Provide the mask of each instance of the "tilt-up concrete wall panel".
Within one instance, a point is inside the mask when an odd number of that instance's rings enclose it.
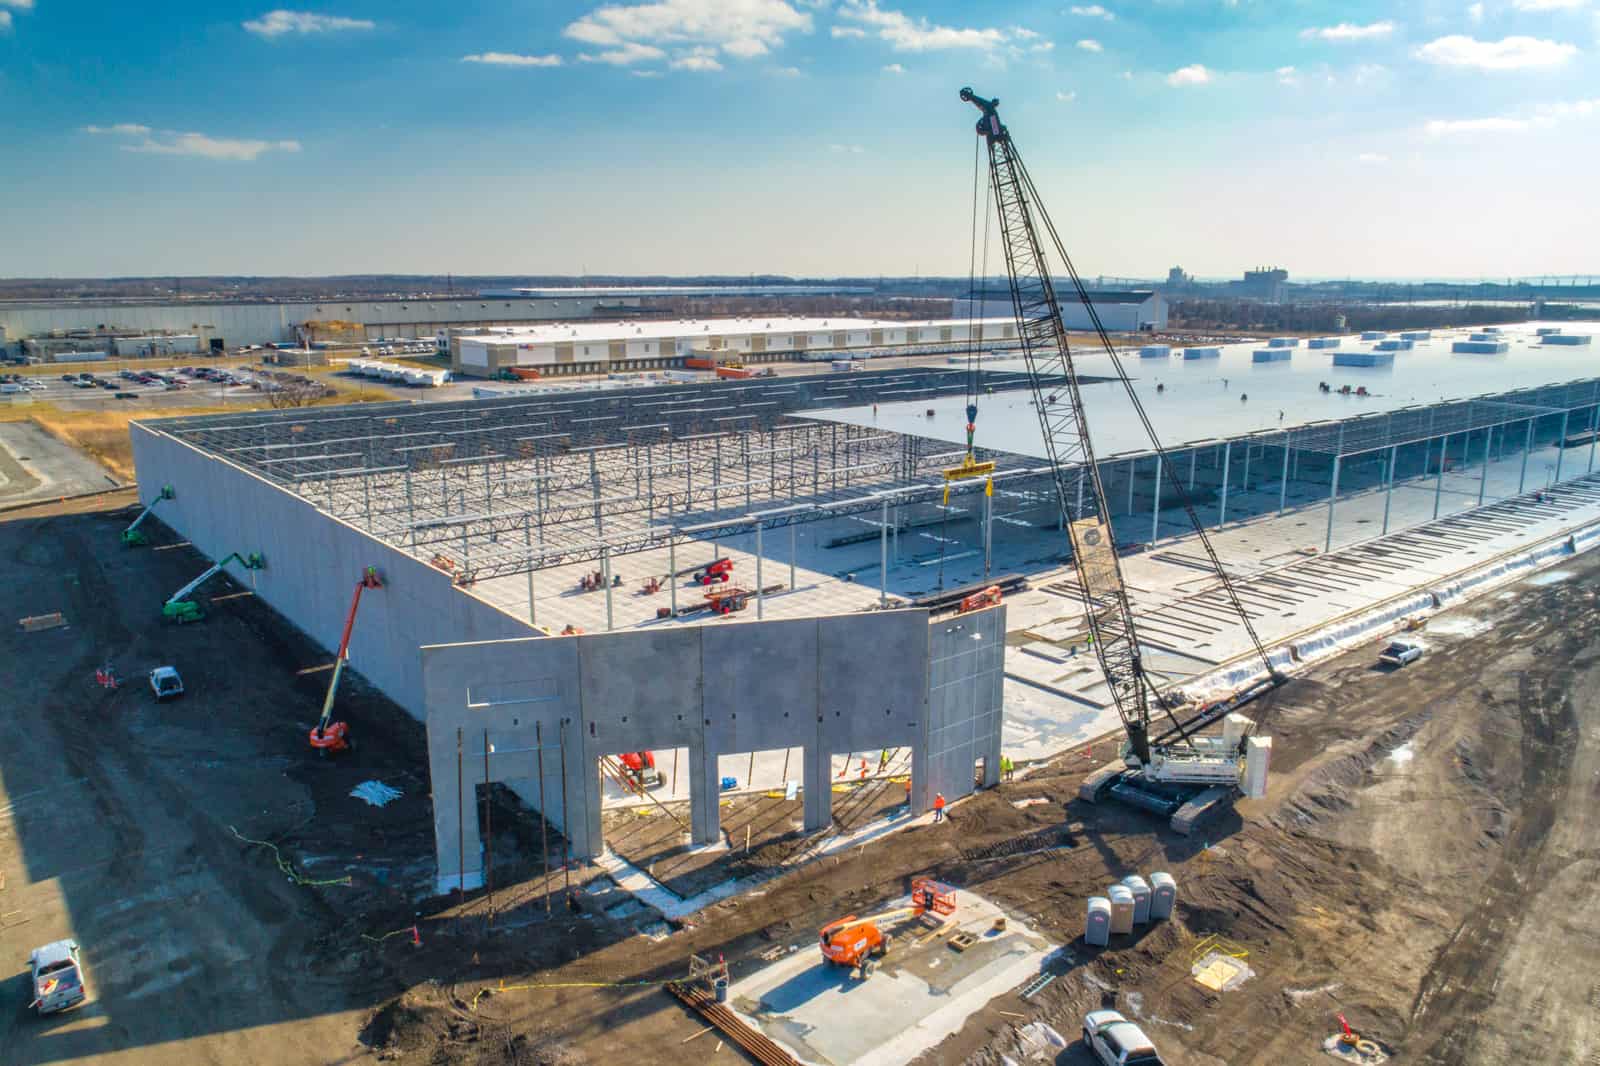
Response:
[[[425,713],[419,648],[425,644],[529,636],[535,633],[527,624],[454,586],[448,575],[317,509],[310,502],[245,470],[161,432],[158,424],[132,423],[130,429],[142,503],[148,504],[169,484],[176,494],[156,507],[155,515],[214,561],[232,553],[264,555],[266,567],[252,572],[232,563],[226,571],[331,653],[337,647],[354,589],[365,567],[377,566],[386,587],[364,592],[349,650],[350,667],[418,719]],[[209,584],[196,593],[202,600],[222,586]],[[320,708],[307,706],[305,724],[309,728]]]
[[[720,842],[718,759],[723,754],[802,747],[806,829],[820,829],[831,822],[832,755],[848,751],[873,756],[883,748],[909,748],[912,758],[911,810],[920,813],[940,791],[951,801],[973,791],[975,762],[983,760],[988,781],[998,777],[1005,608],[999,606],[930,627],[927,613],[911,609],[794,620],[713,623],[672,629],[436,646],[422,648],[440,890],[482,884],[482,848],[472,790],[484,779],[484,752],[488,751],[490,780],[506,783],[568,833],[573,854],[587,859],[603,852],[601,757],[623,752],[688,747],[691,839],[700,844]],[[930,657],[940,658],[939,689],[930,696]],[[545,759],[541,807],[536,759]]]

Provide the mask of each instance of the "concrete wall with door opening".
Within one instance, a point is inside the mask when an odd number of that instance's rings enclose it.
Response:
[[[482,845],[473,798],[486,777],[506,785],[568,835],[574,856],[589,859],[603,852],[601,757],[628,751],[688,748],[691,840],[700,844],[720,842],[718,757],[783,748],[803,748],[804,828],[817,831],[832,821],[832,756],[891,748],[911,749],[911,809],[919,813],[941,792],[952,801],[974,790],[974,762],[983,760],[986,785],[999,781],[1005,608],[997,607],[930,624],[926,611],[906,610],[763,622],[720,622],[684,628],[424,647],[422,653],[440,891],[482,884]]]

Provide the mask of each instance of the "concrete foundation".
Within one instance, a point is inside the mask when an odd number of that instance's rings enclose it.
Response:
[[[999,781],[1005,611],[1001,606],[929,626],[926,612],[912,610],[549,639],[543,638],[436,646],[421,649],[440,891],[482,884],[481,842],[473,796],[485,778],[505,784],[563,829],[577,858],[592,858],[603,852],[601,758],[627,751],[683,747],[689,750],[691,835],[696,844],[720,843],[718,760],[724,754],[780,748],[803,748],[804,827],[812,831],[830,824],[833,755],[904,747],[911,751],[911,806],[918,813],[940,792],[951,802],[975,789],[974,765],[981,760],[986,785]]]

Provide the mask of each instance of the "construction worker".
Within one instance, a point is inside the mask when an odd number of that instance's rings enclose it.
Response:
[[[1002,754],[1000,765],[1002,773],[1002,777],[1004,781],[1012,781],[1014,773],[1014,764],[1009,756]]]
[[[942,793],[937,793],[933,804],[934,816],[934,821],[936,824],[943,821],[946,801]]]

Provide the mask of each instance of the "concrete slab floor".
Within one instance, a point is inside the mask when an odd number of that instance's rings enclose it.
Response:
[[[927,931],[916,925],[904,926],[877,970],[866,981],[851,977],[846,970],[824,963],[815,938],[801,942],[791,953],[730,987],[730,1006],[744,1018],[806,1062],[824,1066],[891,1066],[909,1061],[960,1028],[974,1011],[1035,975],[1054,946],[1008,915],[1004,932],[992,929],[1002,910],[978,895],[957,889],[958,909],[943,934],[915,943]],[[948,937],[958,930],[976,937],[976,943],[960,953],[948,946]],[[909,896],[886,904],[885,909],[909,905]]]

